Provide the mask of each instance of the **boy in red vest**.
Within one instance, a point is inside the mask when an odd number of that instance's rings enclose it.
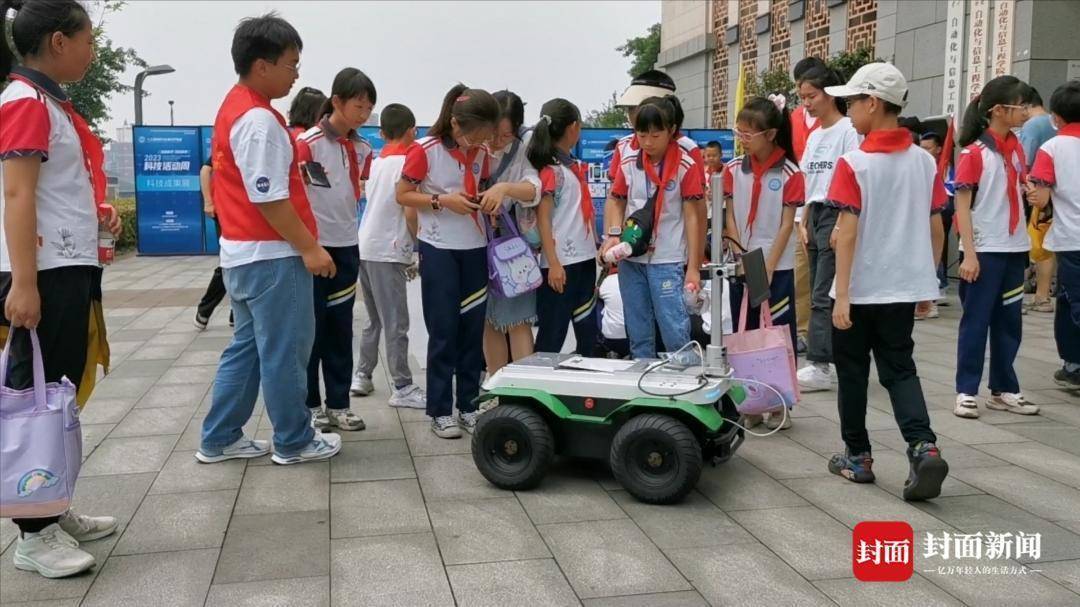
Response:
[[[306,369],[314,338],[313,275],[332,277],[337,271],[329,254],[318,244],[316,224],[295,159],[295,144],[286,127],[285,119],[271,107],[270,100],[287,96],[297,78],[302,40],[292,25],[273,14],[242,20],[234,33],[231,56],[240,81],[227,93],[215,120],[212,144],[213,179],[211,186],[221,227],[220,262],[235,316],[234,338],[222,355],[214,384],[211,408],[204,419],[201,444],[195,458],[204,463],[260,457],[271,452],[268,442],[244,437],[242,429],[252,415],[261,383],[266,409],[273,426],[273,462],[281,465],[326,459],[341,450],[339,435],[314,432],[307,406]]]

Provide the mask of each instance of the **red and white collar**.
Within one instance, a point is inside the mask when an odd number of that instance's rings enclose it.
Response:
[[[892,153],[904,150],[913,145],[914,145],[911,133],[908,129],[899,126],[899,128],[870,131],[866,136],[860,147],[862,151],[870,153]]]

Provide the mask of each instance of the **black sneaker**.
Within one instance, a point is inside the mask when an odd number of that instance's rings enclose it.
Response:
[[[1080,389],[1080,369],[1070,372],[1063,367],[1055,372],[1053,376],[1054,381],[1060,386],[1071,389]]]
[[[836,474],[856,483],[872,483],[876,479],[872,469],[873,459],[868,452],[853,455],[848,450],[843,454],[834,454],[828,464],[828,468],[831,473]]]
[[[230,311],[228,323],[229,328],[235,328],[234,312]]]
[[[948,473],[948,463],[941,457],[939,448],[932,442],[920,441],[910,446],[907,452],[910,463],[910,473],[903,490],[903,498],[908,501],[919,501],[931,499],[940,495],[941,486]]]
[[[197,329],[201,331],[206,329],[209,321],[208,317],[203,316],[197,312],[194,319],[194,325]]]

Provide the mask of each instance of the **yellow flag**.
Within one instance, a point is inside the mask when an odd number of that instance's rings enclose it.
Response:
[[[736,123],[736,119],[744,104],[745,100],[745,70],[741,68],[735,92],[734,103],[734,111],[731,117],[731,127],[734,128]],[[739,155],[743,153],[741,142],[735,137],[735,154]]]

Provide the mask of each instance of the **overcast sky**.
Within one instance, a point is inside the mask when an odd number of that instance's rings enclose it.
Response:
[[[239,19],[275,10],[297,28],[304,42],[299,79],[292,92],[307,84],[328,93],[334,76],[342,67],[358,67],[372,78],[379,94],[376,109],[396,101],[411,107],[422,125],[434,120],[444,93],[457,82],[492,91],[508,87],[526,101],[526,120],[536,121],[543,101],[562,96],[577,104],[583,113],[600,106],[615,90],[620,92],[628,85],[630,60],[613,50],[628,38],[643,34],[649,25],[660,21],[660,1],[558,2],[493,1],[477,2],[215,1],[211,2],[133,0],[119,13],[108,14],[105,30],[116,44],[134,48],[150,64],[171,64],[177,72],[148,78],[144,87],[153,95],[144,99],[144,124],[169,124],[169,100],[174,100],[176,125],[210,124],[226,91],[236,80],[230,56],[231,35]],[[112,137],[115,126],[134,120],[133,95],[116,95],[111,102],[112,125],[105,130]],[[289,98],[274,103],[284,114]],[[138,70],[131,70],[124,80],[132,83]]]

